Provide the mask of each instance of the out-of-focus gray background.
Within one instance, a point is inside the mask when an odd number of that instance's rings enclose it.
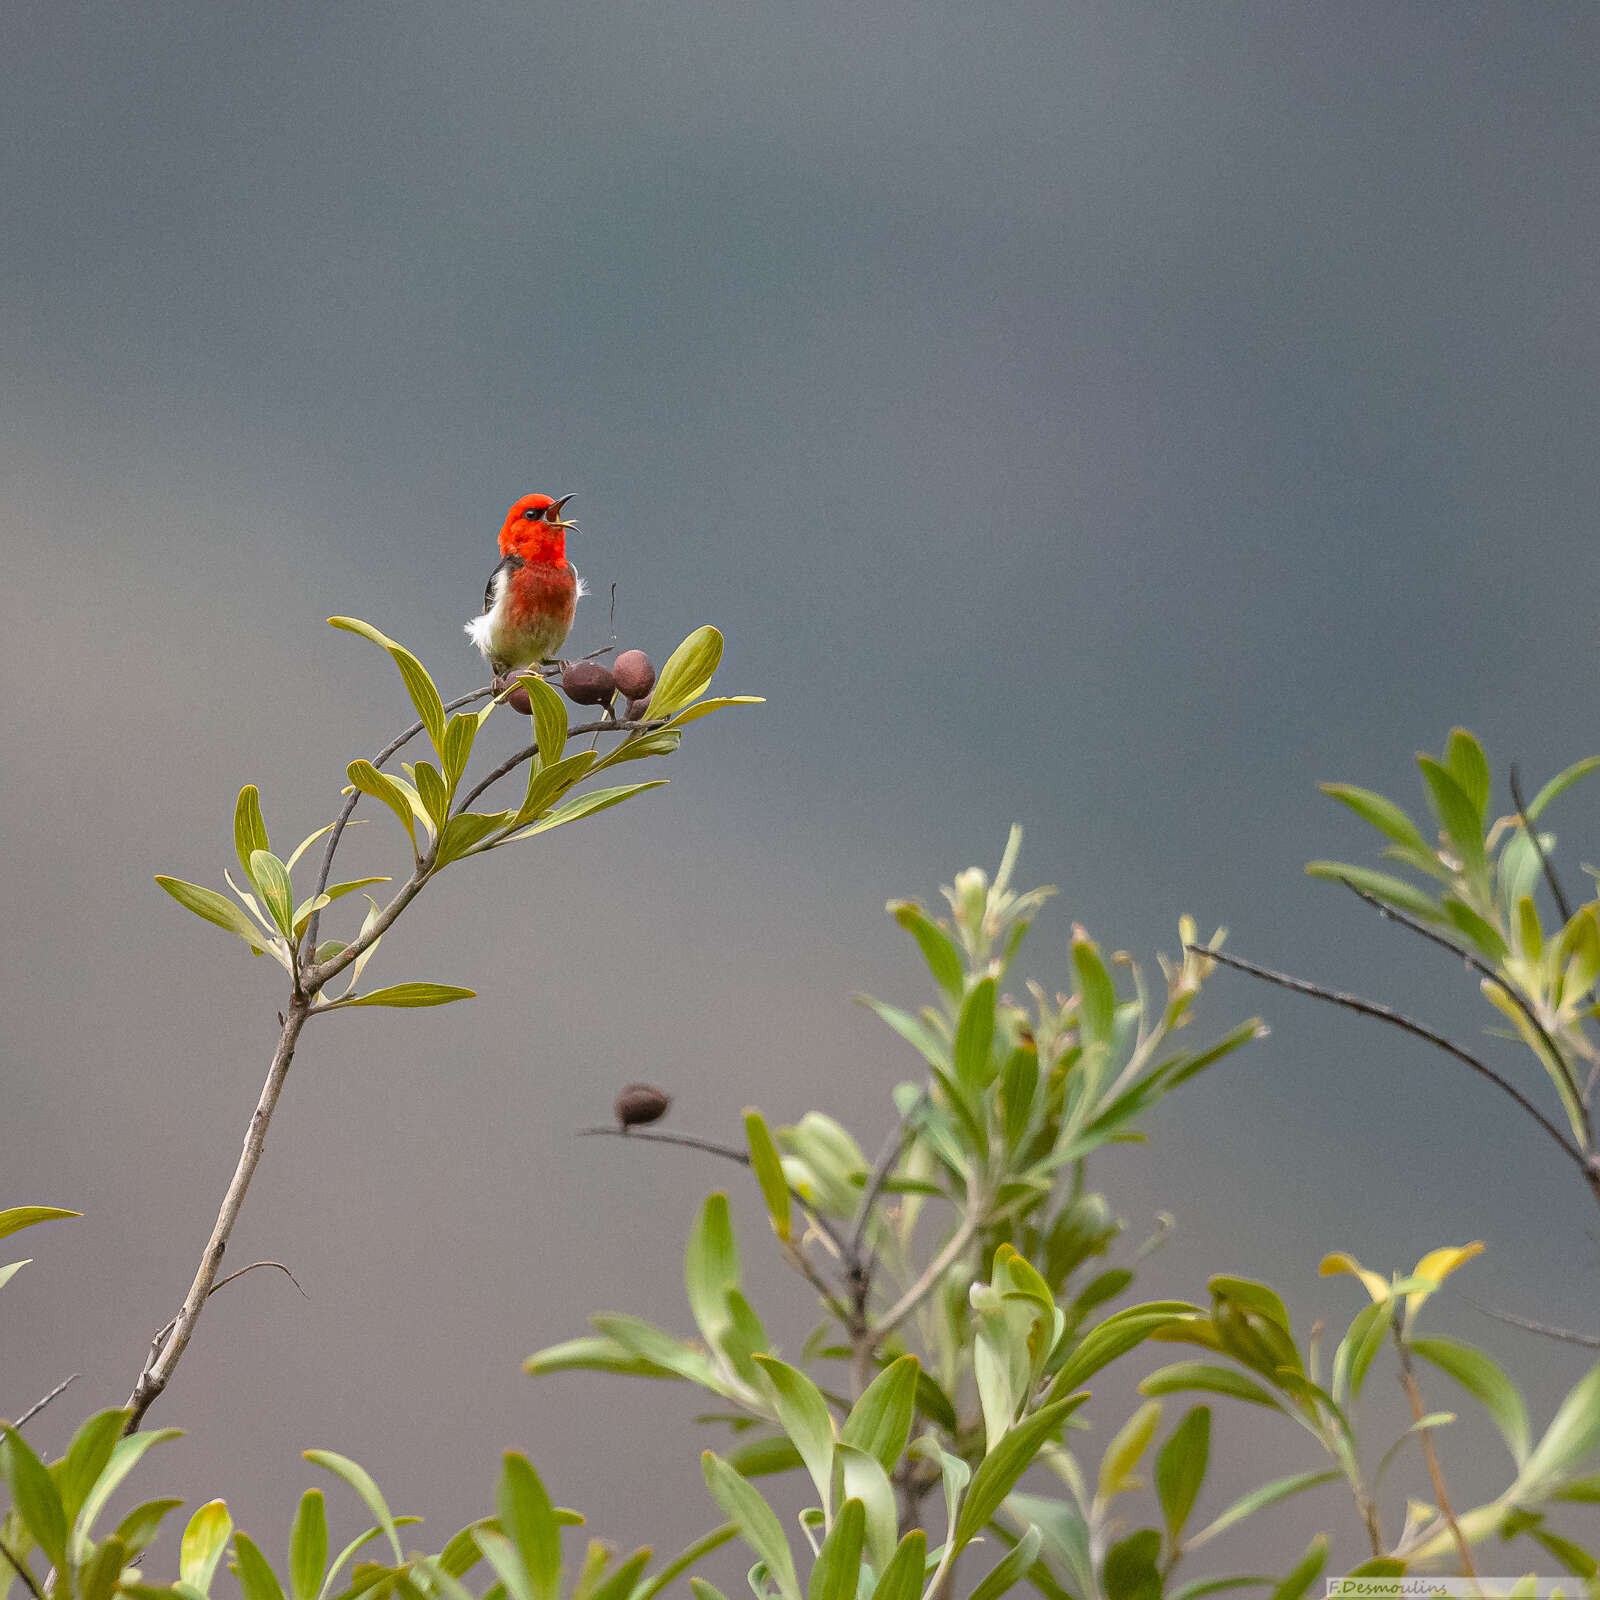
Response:
[[[158,893],[156,871],[220,883],[238,786],[258,781],[274,837],[292,842],[330,816],[344,766],[409,715],[390,664],[322,619],[354,611],[411,644],[455,693],[482,680],[460,626],[477,605],[503,509],[523,491],[578,492],[577,565],[601,592],[617,581],[620,639],[661,654],[704,620],[728,634],[722,685],[769,701],[696,728],[665,792],[444,880],[388,940],[372,973],[470,983],[471,1006],[335,1017],[308,1033],[229,1259],[289,1262],[310,1298],[261,1273],[219,1296],[153,1421],[189,1430],[139,1475],[147,1493],[225,1494],[240,1524],[278,1549],[313,1445],[357,1456],[436,1540],[488,1505],[499,1449],[522,1448],[608,1538],[676,1547],[710,1524],[688,1391],[586,1378],[524,1379],[518,1361],[609,1307],[689,1328],[677,1274],[684,1229],[705,1187],[732,1179],[760,1306],[802,1341],[806,1299],[769,1263],[748,1184],[685,1153],[573,1140],[635,1075],[670,1086],[676,1127],[732,1137],[746,1103],[783,1120],[825,1106],[876,1143],[911,1055],[849,997],[923,998],[914,952],[881,907],[998,855],[1009,821],[1027,825],[1022,877],[1062,886],[1023,966],[1061,983],[1070,918],[1150,959],[1189,909],[1245,954],[1405,1003],[1469,1036],[1488,1016],[1465,977],[1299,870],[1307,857],[1372,853],[1363,829],[1314,791],[1335,776],[1419,798],[1410,756],[1462,721],[1535,779],[1595,748],[1594,543],[1597,413],[1596,11],[1583,5],[381,4],[140,7],[13,0],[0,21],[0,331],[4,352],[4,1195],[87,1214],[15,1241],[38,1259],[4,1292],[0,1409],[13,1415],[70,1370],[84,1376],[30,1431],[56,1449],[76,1413],[119,1401],[188,1282],[272,1048],[277,972]],[[1203,1003],[1204,1030],[1263,1010],[1274,1036],[1163,1106],[1151,1142],[1097,1163],[1134,1237],[1165,1207],[1180,1223],[1142,1288],[1196,1295],[1216,1270],[1270,1279],[1305,1323],[1355,1311],[1357,1286],[1314,1277],[1332,1247],[1389,1270],[1442,1242],[1489,1242],[1461,1280],[1477,1299],[1592,1328],[1600,1245],[1577,1180],[1488,1089],[1407,1040],[1223,974]],[[1525,1374],[1540,1423],[1586,1362],[1441,1299],[1435,1325],[1494,1349]],[[1215,1451],[1231,1463],[1200,1512],[1272,1472],[1317,1465],[1310,1442],[1222,1405]],[[1360,1532],[1337,1495],[1271,1513],[1216,1550],[1222,1564],[1287,1562],[1323,1514],[1354,1561]],[[1465,1501],[1505,1481],[1498,1441],[1477,1429],[1449,1457]],[[1557,813],[1568,870],[1595,856],[1592,792]],[[383,818],[358,838],[351,864],[398,859]],[[604,601],[588,601],[573,645],[606,641]]]

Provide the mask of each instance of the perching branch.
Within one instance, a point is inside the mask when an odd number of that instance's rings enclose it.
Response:
[[[1522,993],[1486,963],[1463,946],[1380,900],[1348,879],[1339,879],[1341,883],[1384,917],[1405,927],[1424,939],[1453,953],[1486,981],[1493,984],[1515,1004],[1538,1035],[1580,1112],[1585,1148],[1593,1147],[1592,1127],[1574,1076],[1564,1056],[1541,1020]]]
[[[1477,1311],[1496,1320],[1557,1341],[1591,1349],[1600,1349],[1600,1336],[1591,1335],[1538,1322],[1482,1305],[1466,1296],[1460,1295],[1463,1301]]]
[[[1600,1196],[1600,1174],[1591,1169],[1589,1160],[1533,1102],[1502,1075],[1442,1035],[1394,1009],[1345,992],[1335,991],[1264,967],[1205,946],[1186,945],[1190,952],[1295,992],[1310,996],[1385,1022],[1436,1046],[1497,1086],[1525,1111],[1581,1170],[1590,1184]]]
[[[1452,1535],[1462,1567],[1462,1576],[1476,1577],[1468,1544],[1451,1505],[1430,1429],[1422,1426],[1418,1431],[1438,1509]],[[1426,1414],[1410,1351],[1396,1326],[1392,1329],[1399,1358],[1400,1380],[1410,1405],[1414,1425],[1421,1422]]]
[[[453,814],[462,814],[494,784],[538,753],[536,741],[506,759],[457,802]],[[657,731],[666,726],[669,718],[639,721],[604,720],[569,728],[569,738],[592,733],[627,733]]]

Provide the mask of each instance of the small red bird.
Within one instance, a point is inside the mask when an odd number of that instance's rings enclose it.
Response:
[[[562,507],[574,496],[568,495],[556,500],[544,494],[523,495],[508,511],[499,535],[500,562],[491,575],[485,592],[483,613],[466,624],[466,631],[497,674],[549,660],[565,640],[573,622],[576,600],[587,591],[565,556],[565,533],[573,524],[561,518]]]

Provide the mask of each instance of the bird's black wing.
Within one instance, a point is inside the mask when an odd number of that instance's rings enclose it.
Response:
[[[524,567],[524,558],[515,554],[507,554],[492,572],[485,591],[483,610],[485,615],[494,607],[497,584],[502,574],[508,575]]]

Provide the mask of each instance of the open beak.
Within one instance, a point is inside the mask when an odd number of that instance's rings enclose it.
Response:
[[[545,520],[559,527],[565,528],[573,525],[561,516],[562,509],[576,495],[570,494],[556,501],[545,513]]]

